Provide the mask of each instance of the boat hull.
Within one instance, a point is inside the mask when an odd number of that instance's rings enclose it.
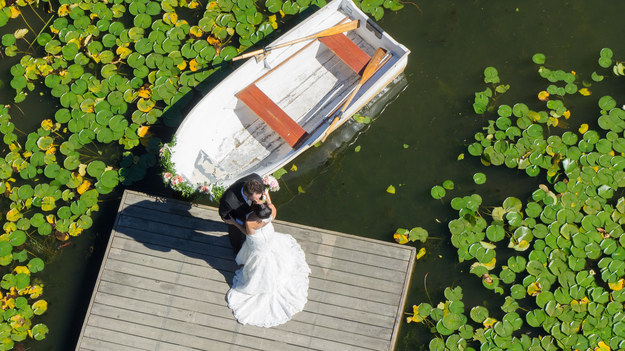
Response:
[[[187,182],[196,186],[209,184],[226,187],[243,176],[254,172],[262,176],[271,174],[319,141],[327,131],[335,113],[360,81],[360,75],[320,40],[312,40],[274,50],[262,60],[249,59],[207,94],[188,114],[176,133],[176,143],[171,149],[171,160],[178,174]],[[405,69],[410,51],[386,34],[349,0],[334,0],[273,42],[271,46],[307,36],[350,20],[360,20],[360,26],[344,35],[370,57],[379,46],[387,51],[387,60],[361,87],[339,120],[337,128],[377,95]],[[297,123],[306,134],[294,148],[271,126],[250,107],[250,103],[236,96],[251,85],[274,104],[276,108]]]

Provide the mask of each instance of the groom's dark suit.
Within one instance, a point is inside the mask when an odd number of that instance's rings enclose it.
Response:
[[[242,189],[245,182],[251,179],[256,179],[263,185],[263,179],[257,174],[252,174],[238,180],[229,187],[223,194],[220,200],[219,213],[223,220],[230,219],[239,220],[239,223],[244,223],[246,219],[246,216],[250,211],[251,200],[246,201],[243,195]],[[241,248],[245,239],[245,234],[240,231],[235,225],[228,224],[228,228],[229,238],[236,255]]]

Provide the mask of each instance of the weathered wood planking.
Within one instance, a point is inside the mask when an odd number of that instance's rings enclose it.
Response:
[[[293,235],[302,246],[311,269],[309,299],[304,311],[285,324],[274,328],[262,328],[237,324],[224,298],[237,268],[224,225],[214,208],[130,191],[125,191],[78,342],[76,350],[106,351],[115,350],[393,350],[401,320],[415,253],[413,248],[276,220],[275,230]]]

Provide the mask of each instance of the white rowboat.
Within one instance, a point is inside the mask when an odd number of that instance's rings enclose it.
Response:
[[[176,144],[171,148],[171,159],[177,174],[190,184],[227,186],[241,177],[254,172],[262,176],[271,174],[322,139],[337,112],[359,83],[364,68],[379,47],[387,52],[380,67],[360,88],[345,110],[335,129],[346,121],[390,83],[404,70],[410,51],[383,31],[349,0],[333,0],[268,46],[273,46],[317,33],[325,29],[354,20],[359,20],[358,28],[348,32],[302,42],[273,50],[262,60],[249,59],[209,92],[187,115],[175,135]]]

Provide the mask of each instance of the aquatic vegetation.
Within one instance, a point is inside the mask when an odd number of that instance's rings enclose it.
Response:
[[[544,66],[545,56],[537,53],[532,60],[540,66],[537,73],[551,83],[536,96],[544,103],[545,110],[534,111],[524,104],[500,105],[495,109],[488,104],[477,109],[495,115],[483,132],[476,133],[474,142],[468,146],[469,153],[481,159],[483,164],[524,170],[530,177],[545,176],[546,184],[541,184],[526,201],[510,196],[497,206],[486,206],[479,194],[454,197],[449,203],[459,216],[448,223],[452,245],[457,249],[458,261],[472,262],[470,272],[480,279],[484,287],[504,297],[504,303],[498,309],[475,306],[468,311],[462,302],[462,287],[448,288],[444,292],[447,300],[433,307],[429,302],[415,305],[407,318],[407,323],[418,322],[430,326],[434,336],[429,345],[431,350],[488,348],[493,349],[542,350],[575,349],[615,350],[625,348],[625,314],[623,310],[625,273],[625,237],[622,226],[625,222],[625,201],[620,189],[625,187],[625,110],[609,95],[598,99],[599,115],[597,122],[600,130],[592,130],[585,124],[576,132],[567,130],[558,135],[558,129],[548,128],[561,125],[572,115],[561,97],[580,92],[583,97],[591,94],[588,83],[583,94],[578,88],[579,80],[576,73],[550,69]],[[612,73],[619,77],[621,69],[610,49],[602,49],[598,64],[608,72],[600,75],[594,71],[592,78],[597,83]],[[481,185],[486,179],[483,174],[475,173],[474,182]],[[439,197],[442,187],[435,185]]]

